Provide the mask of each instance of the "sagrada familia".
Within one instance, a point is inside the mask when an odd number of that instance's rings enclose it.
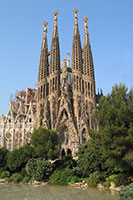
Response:
[[[81,45],[77,14],[78,10],[74,8],[74,26],[72,50],[72,67],[70,67],[70,54],[67,52],[67,59],[64,59],[64,64],[60,60],[60,50],[57,19],[58,12],[54,10],[54,25],[53,29],[51,47],[50,51],[48,50],[47,33],[47,21],[44,22],[44,29],[42,42],[40,59],[38,77],[38,84],[36,89],[27,88],[26,91],[18,91],[15,101],[10,102],[9,110],[7,116],[2,115],[0,123],[1,146],[4,146],[11,151],[15,148],[18,148],[26,143],[29,143],[32,134],[34,130],[41,126],[50,129],[56,130],[60,137],[60,143],[63,153],[71,152],[73,155],[77,152],[79,145],[89,139],[88,128],[96,130],[98,129],[98,123],[94,117],[94,113],[96,106],[95,80],[92,54],[88,31],[87,17],[84,17],[84,44],[83,49]]]

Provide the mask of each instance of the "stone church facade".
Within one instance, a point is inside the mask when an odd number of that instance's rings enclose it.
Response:
[[[81,44],[78,23],[77,9],[74,9],[74,25],[72,51],[72,67],[70,67],[70,55],[68,52],[63,64],[60,59],[60,48],[58,31],[57,20],[57,11],[54,12],[54,25],[53,29],[51,47],[50,51],[48,50],[47,33],[47,21],[44,22],[44,29],[42,42],[38,76],[38,84],[37,89],[28,89],[25,91],[20,91],[15,102],[11,102],[7,116],[1,116],[0,132],[1,136],[1,146],[5,146],[7,149],[12,150],[21,146],[24,144],[29,142],[32,132],[37,128],[41,126],[50,129],[56,130],[60,137],[60,144],[62,149],[62,153],[66,154],[71,152],[74,157],[76,155],[79,145],[89,139],[88,128],[96,130],[98,129],[98,125],[94,115],[96,104],[95,81],[93,61],[88,31],[87,17],[84,17],[84,44],[83,49]]]
[[[33,133],[35,125],[36,104],[37,89],[26,88],[26,91],[18,91],[16,96],[15,100],[10,101],[9,109],[7,114],[5,117],[4,115],[0,116],[0,137],[1,135],[0,147],[6,147],[9,151],[13,151],[12,150],[30,142],[31,134]]]
[[[96,104],[95,83],[94,69],[91,48],[88,31],[87,21],[87,17],[84,17],[84,44],[83,49],[81,45],[77,14],[78,10],[74,8],[74,30],[73,34],[72,55],[72,69],[70,66],[70,60],[69,53],[67,53],[67,59],[64,59],[64,64],[60,60],[60,50],[58,30],[57,23],[57,11],[54,12],[54,24],[52,37],[51,48],[50,52],[48,51],[47,38],[47,21],[44,22],[44,31],[41,50],[39,69],[38,76],[38,88],[36,116],[36,129],[40,126],[50,129],[55,129],[60,136],[60,142],[63,153],[72,152],[73,155],[76,154],[79,144],[89,139],[89,137],[87,129],[89,128],[97,130],[97,123],[94,117],[94,113]]]

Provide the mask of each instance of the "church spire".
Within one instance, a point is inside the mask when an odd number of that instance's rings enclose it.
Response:
[[[87,22],[88,18],[86,17],[83,18],[84,22],[84,42],[83,57],[83,73],[88,76],[92,78],[92,79],[96,79],[94,77],[94,71],[93,60],[92,56],[91,47],[89,39],[88,28]]]
[[[45,20],[44,22],[44,30],[42,44],[41,51],[40,60],[39,67],[38,82],[45,79],[48,75],[48,53],[47,38],[47,24],[48,24]]]
[[[82,73],[82,49],[81,45],[80,36],[78,25],[78,19],[77,14],[78,10],[76,8],[73,10],[75,14],[74,19],[74,28],[73,39],[72,54],[72,70],[78,71]]]
[[[54,16],[54,25],[52,37],[51,51],[50,54],[50,74],[53,73],[57,72],[58,71],[59,73],[60,69],[60,57],[59,42],[58,32],[57,21],[57,16],[58,12],[56,10],[53,12]]]

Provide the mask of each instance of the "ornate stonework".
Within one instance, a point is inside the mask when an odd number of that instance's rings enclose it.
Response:
[[[82,50],[80,39],[80,35],[78,25],[77,9],[74,9],[75,16],[74,19],[74,31],[73,35],[72,58],[72,68],[70,68],[70,62],[69,53],[67,53],[67,59],[64,59],[64,66],[62,66],[62,62],[60,62],[60,57],[59,40],[57,22],[57,11],[54,12],[54,25],[52,37],[51,50],[48,54],[47,38],[46,33],[43,37],[39,68],[38,79],[38,92],[37,103],[36,124],[36,128],[42,126],[47,128],[56,130],[60,136],[60,144],[64,153],[70,152],[71,151],[74,156],[78,148],[79,144],[89,139],[87,131],[88,128],[97,129],[97,123],[94,117],[95,105],[96,105],[95,84],[94,69],[91,48],[89,40],[88,28],[87,23],[87,17],[84,17],[85,24],[84,29],[84,46]],[[50,62],[48,62],[48,56],[50,56]],[[43,26],[46,28],[46,25]]]
[[[41,51],[38,76],[38,83],[37,90],[27,88],[26,92],[22,91],[19,92],[15,101],[11,102],[7,116],[1,116],[0,126],[1,144],[10,150],[17,148],[30,141],[31,135],[35,128],[42,126],[49,129],[55,129],[60,136],[60,143],[62,150],[62,154],[71,152],[74,157],[77,152],[79,144],[80,144],[89,139],[87,128],[96,129],[98,128],[97,123],[94,117],[94,113],[96,104],[95,81],[93,61],[88,31],[87,17],[84,17],[84,44],[83,49],[81,44],[78,23],[77,9],[74,9],[74,26],[72,50],[72,68],[70,68],[70,54],[67,52],[67,59],[64,59],[64,65],[60,60],[60,55],[59,40],[57,22],[57,11],[54,12],[54,25],[50,52],[48,51],[47,38],[47,21],[44,22],[44,30]]]
[[[31,134],[33,133],[35,125],[35,121],[36,103],[36,99],[37,91],[38,90],[34,89],[27,88],[26,91],[21,91],[17,92],[17,97],[16,95],[15,101],[10,101],[10,104],[8,112],[6,116],[2,115],[0,118],[0,127],[1,143],[1,147],[5,146],[9,151],[11,151],[16,148],[18,148],[23,145],[30,142]]]

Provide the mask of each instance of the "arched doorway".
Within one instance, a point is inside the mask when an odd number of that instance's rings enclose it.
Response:
[[[65,151],[66,150],[62,149],[61,154],[61,158],[65,157],[66,153],[65,155]]]
[[[72,155],[72,153],[70,149],[67,149],[67,155]]]

